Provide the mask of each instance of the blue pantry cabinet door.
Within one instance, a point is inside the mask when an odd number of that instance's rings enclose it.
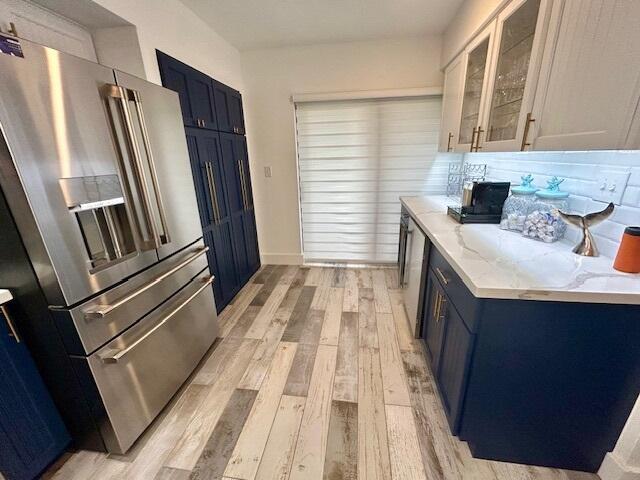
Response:
[[[474,337],[468,330],[461,317],[453,305],[447,303],[441,310],[445,308],[444,317],[445,329],[440,360],[439,371],[436,378],[443,403],[452,434],[457,435],[460,427],[460,417],[467,379],[468,370]]]
[[[193,70],[191,75],[189,75],[188,80],[189,97],[196,121],[198,127],[214,130],[218,129],[214,98],[213,81],[205,75],[197,71]]]
[[[192,70],[186,65],[166,55],[161,52],[157,51],[157,56],[163,85],[168,88],[177,92],[179,96],[180,103],[183,119],[185,126],[197,126],[196,116],[192,106],[192,100],[190,99],[189,86]]]
[[[214,285],[214,291],[217,287],[220,292],[219,296],[220,300],[219,309],[225,307],[240,288],[240,276],[237,271],[235,257],[235,237],[233,227],[233,217],[230,213],[226,180],[219,134],[200,130],[198,137],[199,158],[201,166],[200,173],[206,186],[206,197],[214,213],[210,227],[212,248],[215,257],[218,276]]]
[[[215,276],[214,291],[218,311],[225,307],[238,289],[239,281],[235,266],[235,259],[233,251],[233,237],[231,219],[226,198],[226,188],[222,166],[222,158],[219,135],[215,132],[211,132],[200,128],[186,128],[186,133],[194,183],[197,195],[201,220],[205,242],[210,249],[208,256],[210,269]]]
[[[432,373],[437,377],[442,347],[442,343],[445,323],[441,314],[442,304],[446,299],[444,292],[440,287],[435,275],[429,270],[427,281],[422,323],[423,327],[422,336],[425,342],[427,356],[431,367]]]
[[[18,343],[8,330],[5,317],[0,312],[0,471],[7,480],[29,480],[35,478],[64,451],[71,439],[47,391],[24,343]]]
[[[234,244],[234,251],[236,259],[236,266],[240,282],[244,283],[253,273],[251,264],[249,260],[250,254],[247,247],[253,242],[246,236],[252,232],[246,225],[247,220],[251,218],[247,216],[247,211],[252,208],[248,193],[246,170],[246,150],[244,142],[244,137],[232,134],[220,133],[225,181],[233,232]]]
[[[231,99],[229,95],[229,87],[214,80],[213,88],[214,90],[214,98],[215,102],[218,127],[218,131],[233,133],[233,121],[231,117],[232,106],[231,105]]]
[[[245,131],[242,102],[242,97],[239,92],[219,82],[215,82],[214,85],[216,111],[218,122],[218,130],[226,132],[244,135]]]
[[[244,135],[245,131],[244,118],[242,102],[242,98],[241,94],[237,91],[230,89],[229,96],[230,113],[232,132],[238,134]]]
[[[215,106],[213,82],[211,78],[181,62],[157,50],[157,55],[163,86],[177,92],[179,96],[184,125],[214,130],[218,129]]]
[[[202,150],[200,146],[200,130],[196,128],[185,128],[187,144],[196,194],[200,219],[204,231],[213,226],[215,214],[212,201],[210,200],[208,191],[207,178],[204,171],[205,160],[201,158]]]
[[[251,276],[260,266],[259,250],[257,236],[251,179],[246,140],[245,136],[237,136],[235,140],[236,144],[236,149],[239,155],[244,178],[246,205],[243,216],[244,233],[246,242],[245,246],[247,258],[248,276]]]

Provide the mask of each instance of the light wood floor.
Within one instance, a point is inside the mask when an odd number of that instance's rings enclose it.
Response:
[[[165,479],[359,479],[594,480],[596,475],[472,459],[466,444],[451,436],[419,342],[411,337],[394,269],[358,269],[282,266],[265,266],[220,315],[221,338],[161,416],[124,457],[84,451],[76,452],[52,477],[56,479]]]

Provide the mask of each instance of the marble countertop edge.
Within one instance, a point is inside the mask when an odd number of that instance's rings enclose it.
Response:
[[[547,244],[523,237],[516,233],[501,230],[498,225],[460,224],[446,214],[446,206],[456,202],[445,196],[426,196],[422,197],[401,197],[401,203],[462,280],[473,295],[479,298],[536,300],[547,301],[640,305],[640,275],[618,272],[611,267],[613,260],[604,257],[592,258],[580,257],[571,252],[571,243],[566,241]]]
[[[8,302],[13,299],[13,297],[9,290],[4,289],[0,289],[0,304],[3,304]]]

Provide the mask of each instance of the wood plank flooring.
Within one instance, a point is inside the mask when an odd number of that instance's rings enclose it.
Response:
[[[126,455],[108,455],[84,451],[76,452],[47,476],[58,480],[139,480],[251,480],[255,479],[398,480],[597,480],[597,475],[473,459],[466,444],[452,437],[419,342],[411,336],[394,269],[379,268],[265,266],[219,316],[222,336],[157,420]]]

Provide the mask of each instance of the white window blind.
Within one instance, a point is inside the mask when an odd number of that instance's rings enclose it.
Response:
[[[305,261],[344,261],[378,263],[391,263],[397,260],[400,196],[446,192],[447,164],[436,162],[441,112],[441,97],[432,97],[300,103],[296,104],[296,116],[304,253]]]

